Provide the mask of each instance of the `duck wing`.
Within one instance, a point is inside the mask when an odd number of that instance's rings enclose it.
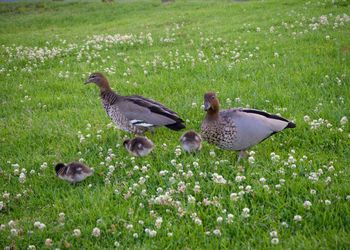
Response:
[[[175,130],[179,130],[185,127],[182,120],[177,113],[173,111],[161,104],[153,100],[145,98],[141,96],[133,95],[135,96],[127,96],[122,99],[118,104],[119,109],[132,124],[136,126],[148,127],[159,126],[166,126],[171,129]]]
[[[235,145],[237,146],[237,150],[243,150],[257,144],[262,141],[266,139],[270,136],[276,133],[281,131],[286,128],[292,128],[296,126],[295,124],[282,117],[275,115],[273,115],[263,111],[252,109],[231,109],[220,112],[222,119],[226,120],[228,124],[233,124],[236,128],[236,132],[237,130]]]

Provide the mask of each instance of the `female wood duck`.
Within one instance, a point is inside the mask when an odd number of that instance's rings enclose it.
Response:
[[[100,73],[92,73],[86,81],[85,84],[94,83],[100,88],[100,95],[102,103],[108,115],[117,126],[122,130],[136,134],[142,134],[146,131],[155,127],[164,126],[170,129],[177,131],[185,128],[184,121],[180,118],[178,114],[159,103],[155,101],[138,95],[128,96],[122,96],[116,93],[112,90],[106,77]]]
[[[202,138],[210,143],[215,145],[222,149],[240,151],[238,162],[244,155],[244,151],[249,148],[261,142],[276,133],[288,128],[295,128],[296,124],[282,117],[265,112],[260,110],[239,108],[219,111],[219,101],[215,93],[210,92],[205,94],[204,99],[204,108],[207,114],[201,126],[201,132]]]

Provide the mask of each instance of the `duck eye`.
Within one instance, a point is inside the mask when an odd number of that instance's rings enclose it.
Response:
[[[215,97],[216,96],[211,96],[210,100],[211,99],[212,101]]]

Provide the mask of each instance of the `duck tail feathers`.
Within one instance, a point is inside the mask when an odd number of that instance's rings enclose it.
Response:
[[[179,122],[171,124],[168,125],[165,125],[166,127],[172,130],[177,131],[178,131],[185,128],[185,125],[183,123]]]

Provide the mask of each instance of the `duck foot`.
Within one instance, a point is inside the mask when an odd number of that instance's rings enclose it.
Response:
[[[241,150],[239,154],[238,159],[236,164],[238,164],[242,158],[246,158],[248,155],[248,154],[245,150]]]

